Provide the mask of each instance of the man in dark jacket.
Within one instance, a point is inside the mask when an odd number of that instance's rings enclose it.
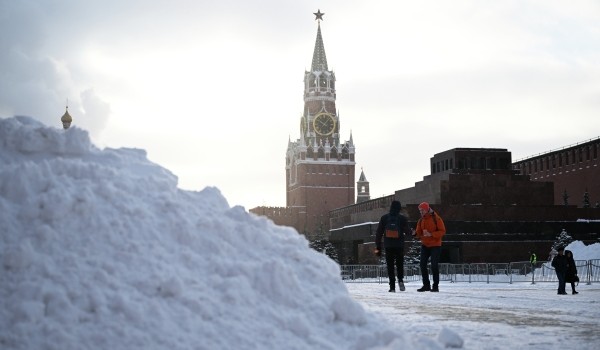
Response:
[[[557,252],[559,253],[552,259],[552,266],[555,270],[559,283],[558,288],[558,292],[557,294],[561,295],[565,295],[567,294],[565,289],[566,285],[566,275],[568,267],[568,262],[567,258],[564,254],[564,247],[558,247]]]
[[[385,257],[386,261],[390,287],[389,292],[395,292],[395,267],[397,271],[398,281],[400,291],[404,291],[405,287],[403,282],[404,242],[404,236],[412,234],[408,225],[408,221],[405,216],[400,214],[401,202],[394,200],[391,204],[389,213],[382,216],[379,222],[376,234],[376,247],[375,254],[381,257],[382,237],[385,248]]]

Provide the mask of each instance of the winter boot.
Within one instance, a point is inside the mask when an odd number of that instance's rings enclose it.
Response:
[[[398,282],[400,291],[405,291],[405,286],[402,280],[401,280]]]
[[[431,289],[429,285],[424,285],[420,288],[416,290],[419,292],[421,292],[430,291]]]
[[[436,284],[434,284],[431,290],[431,292],[439,292],[438,285]]]

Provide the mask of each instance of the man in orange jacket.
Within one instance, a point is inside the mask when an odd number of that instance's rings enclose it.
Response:
[[[442,238],[446,231],[444,223],[440,216],[432,210],[427,202],[423,202],[418,207],[421,217],[416,225],[415,237],[420,239],[422,244],[420,255],[420,267],[422,276],[423,286],[416,291],[420,292],[429,291],[434,292],[438,292],[439,278],[439,263],[441,252]],[[431,287],[427,265],[431,257],[431,269],[433,277],[433,287]]]

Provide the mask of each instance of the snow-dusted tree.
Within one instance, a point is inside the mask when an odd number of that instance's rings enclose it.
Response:
[[[404,260],[405,264],[418,264],[420,260],[420,252],[421,244],[420,240],[416,239],[410,239],[406,238],[405,244],[409,244],[409,248],[407,252],[404,257]]]
[[[309,246],[313,249],[327,255],[331,259],[339,263],[339,259],[337,250],[334,246],[329,240],[325,239],[316,239],[309,242]]]
[[[339,254],[337,249],[329,240],[322,226],[314,232],[305,234],[305,235],[309,242],[309,246],[313,249],[326,255],[338,263],[340,263],[339,258]]]
[[[552,249],[556,250],[560,247],[564,247],[563,248],[569,245],[573,240],[573,238],[569,235],[565,229],[562,229],[562,230],[556,239],[552,246]]]
[[[587,188],[586,189],[584,193],[583,200],[583,208],[588,208],[590,207],[590,203],[589,196]]]
[[[566,207],[568,204],[568,199],[569,197],[567,193],[566,188],[563,193],[563,202]]]

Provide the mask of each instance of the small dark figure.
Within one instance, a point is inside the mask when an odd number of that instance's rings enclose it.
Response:
[[[557,294],[561,295],[565,295],[567,294],[565,290],[566,282],[566,275],[568,266],[568,262],[567,258],[564,254],[564,247],[557,247],[557,255],[553,258],[552,263],[552,267],[554,267],[558,280],[558,292]]]
[[[533,266],[534,265],[537,263],[537,257],[535,253],[530,252],[530,262]]]
[[[529,252],[530,254],[530,260],[532,271],[533,272],[535,271],[537,260],[537,255],[535,253]]]
[[[395,292],[395,280],[396,274],[394,269],[397,270],[399,289],[404,292],[405,288],[403,281],[404,265],[404,236],[411,233],[408,224],[408,220],[404,215],[400,214],[401,206],[401,202],[393,200],[391,204],[389,213],[382,216],[379,222],[376,233],[376,247],[375,254],[381,257],[382,239],[384,244],[386,261],[390,287],[389,292]]]
[[[571,283],[572,293],[574,295],[579,293],[575,290],[575,283],[580,281],[579,280],[576,265],[574,260],[573,253],[569,250],[565,250],[565,256],[567,259],[567,269],[565,277],[565,281]]]

